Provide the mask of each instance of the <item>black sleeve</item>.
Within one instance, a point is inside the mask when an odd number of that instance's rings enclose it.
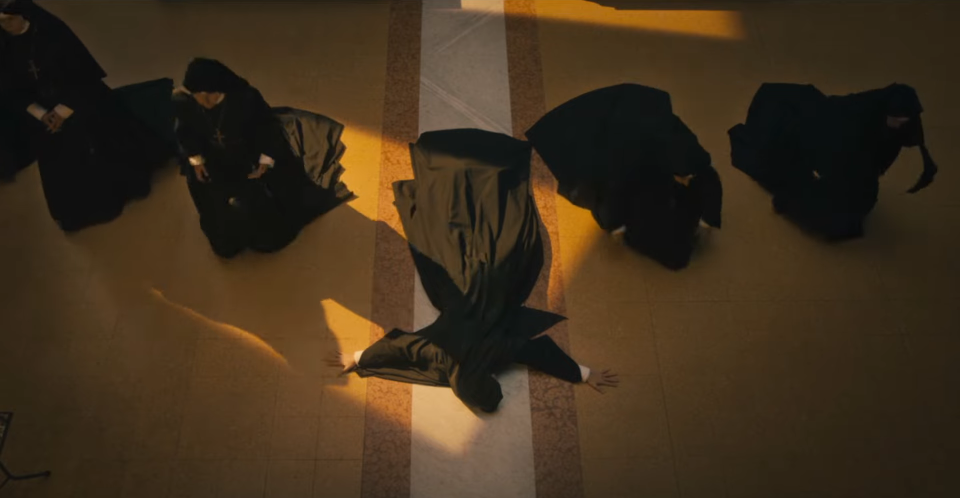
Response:
[[[250,112],[251,125],[254,131],[254,143],[258,161],[260,154],[265,154],[279,163],[286,159],[290,152],[289,144],[285,139],[281,123],[261,94],[257,89],[250,87],[246,97],[246,105]]]
[[[4,49],[3,40],[0,38],[0,108],[14,116],[20,116],[27,113],[28,106],[33,103],[34,99],[30,97],[30,92],[23,88],[19,88],[15,82],[10,66],[11,61],[5,59],[11,58]]]
[[[721,225],[722,201],[722,184],[719,176],[716,170],[712,167],[708,167],[700,173],[700,178],[696,180],[700,194],[703,207],[703,211],[701,218],[705,223],[712,227],[720,229]]]
[[[395,329],[363,351],[356,372],[362,377],[374,376],[397,381],[436,386],[449,386],[447,370],[452,360],[443,350],[422,336]]]
[[[61,104],[76,110],[83,110],[95,105],[99,99],[97,93],[105,91],[102,81],[106,74],[81,41],[67,25],[58,25],[54,24],[46,26],[49,34],[57,43],[49,48],[58,68],[57,72],[59,76],[57,84]]]
[[[547,374],[572,383],[578,383],[583,381],[579,365],[568,355],[548,336],[541,336],[528,342],[520,351],[516,358],[516,362],[541,371]]]
[[[643,128],[640,122],[642,118],[635,116],[629,119],[618,115],[613,118],[606,132],[606,142],[597,158],[599,167],[605,171],[605,175],[599,184],[599,201],[593,211],[594,219],[603,230],[614,230],[626,224],[625,213],[629,205],[629,200],[635,187],[634,181],[637,177],[640,165],[637,156],[639,131]]]
[[[664,172],[662,159],[655,153],[660,147],[659,133],[672,123],[674,116],[646,110],[656,106],[658,100],[645,99],[630,107],[619,108],[611,118],[606,131],[606,145],[600,158],[607,175],[602,189],[600,209],[594,211],[594,218],[605,231],[615,229],[627,224],[626,214],[637,195],[637,189],[647,189],[647,195],[652,193],[661,197],[658,202],[666,202],[662,188],[672,185],[672,177]],[[635,109],[644,109],[638,114]]]
[[[939,169],[930,154],[925,142],[922,120],[919,116],[915,118],[914,131],[904,145],[910,147],[919,145],[921,152],[923,163],[923,173],[912,188],[907,192],[912,193],[916,193],[932,184]]]
[[[5,112],[18,116],[29,115],[27,110],[30,105],[34,103],[34,99],[29,97],[29,92],[23,91],[18,89],[6,91],[4,88],[2,97],[0,97],[0,104]],[[32,115],[29,116],[33,119]]]
[[[174,97],[174,105],[176,120],[175,130],[178,141],[183,152],[187,157],[191,157],[205,154],[205,147],[206,141],[205,137],[200,134],[194,124],[196,118],[194,108],[197,104],[192,101],[192,96],[180,94]]]

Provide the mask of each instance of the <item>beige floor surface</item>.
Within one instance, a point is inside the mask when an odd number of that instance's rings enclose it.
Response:
[[[671,91],[675,109],[708,149],[725,183],[724,224],[688,269],[675,274],[635,255],[599,232],[588,213],[559,200],[561,244],[573,354],[588,365],[610,367],[622,372],[623,387],[601,399],[589,390],[577,390],[586,497],[945,497],[960,494],[960,443],[957,364],[960,357],[960,268],[954,255],[960,250],[956,132],[959,39],[953,22],[960,10],[954,2],[816,3],[742,5],[738,11],[660,12],[609,9],[590,2],[537,1],[548,109],[588,90],[629,80]],[[847,93],[904,81],[920,92],[929,144],[942,169],[938,182],[920,195],[904,194],[920,171],[919,151],[908,149],[883,182],[880,204],[871,217],[866,239],[832,247],[810,239],[772,212],[768,195],[730,165],[727,129],[743,120],[753,93],[763,81],[810,82],[829,93]]]
[[[547,108],[592,88],[629,80],[669,90],[679,113],[710,151],[725,183],[725,223],[687,271],[670,273],[601,235],[586,212],[557,200],[572,352],[583,364],[620,370],[622,387],[602,397],[584,388],[576,391],[587,497],[943,497],[960,495],[960,402],[960,310],[960,249],[956,130],[959,36],[952,25],[960,10],[953,2],[757,5],[724,12],[614,11],[584,0],[538,0]],[[332,378],[317,358],[334,347],[359,348],[368,340],[380,144],[388,7],[378,2],[236,3],[226,12],[214,3],[99,2],[110,8],[92,9],[93,2],[45,2],[77,31],[117,85],[163,76],[179,77],[191,56],[220,57],[262,90],[270,103],[303,107],[335,117],[348,125],[347,182],[361,197],[311,225],[291,247],[273,256],[248,255],[223,264],[210,253],[181,178],[171,171],[162,174],[150,199],[131,204],[118,221],[65,238],[46,213],[36,168],[0,190],[0,408],[17,412],[3,460],[17,470],[52,469],[57,477],[43,483],[13,483],[1,492],[12,497],[359,497],[365,382]],[[771,212],[768,196],[730,166],[726,129],[742,120],[757,85],[770,80],[813,82],[829,93],[844,93],[900,81],[916,86],[926,107],[928,142],[942,169],[938,182],[918,196],[903,194],[919,172],[918,152],[909,150],[889,174],[865,239],[834,247],[811,240]]]
[[[9,496],[90,497],[242,497],[359,496],[365,381],[333,378],[318,358],[338,347],[351,350],[366,344],[369,335],[377,180],[384,95],[388,5],[382,2],[282,3],[44,2],[71,25],[110,74],[108,82],[114,86],[160,77],[180,78],[191,56],[218,57],[258,87],[271,104],[294,106],[326,114],[346,124],[345,182],[362,196],[307,227],[296,242],[278,255],[247,254],[223,263],[211,253],[182,179],[173,169],[160,174],[150,198],[131,204],[117,221],[65,237],[48,218],[35,166],[21,175],[16,184],[0,186],[0,307],[0,408],[17,412],[3,457],[14,470],[51,469],[56,477],[47,482],[11,483],[2,491]]]

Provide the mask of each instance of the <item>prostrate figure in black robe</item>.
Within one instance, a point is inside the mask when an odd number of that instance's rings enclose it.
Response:
[[[746,123],[737,125],[729,131],[733,165],[750,176],[773,195],[773,203],[776,211],[790,218],[803,228],[833,241],[862,237],[864,220],[877,202],[880,178],[894,162],[903,146],[920,146],[924,164],[923,175],[909,192],[914,193],[932,183],[937,169],[925,146],[921,119],[922,107],[914,89],[906,85],[894,84],[885,88],[844,96],[827,96],[811,85],[766,83],[760,87],[749,109]]]
[[[395,329],[364,351],[334,357],[330,364],[344,367],[344,372],[356,371],[360,375],[437,386],[449,386],[466,405],[492,413],[502,399],[502,391],[494,375],[516,361],[571,382],[587,381],[597,388],[616,385],[615,375],[607,372],[592,374],[565,354],[548,336],[539,336],[564,317],[523,306],[538,279],[544,260],[540,220],[530,191],[529,178],[531,150],[529,144],[501,134],[469,129],[425,132],[411,149],[415,179],[394,184],[396,203],[424,289],[441,316],[433,324],[413,334]]]
[[[136,119],[102,80],[106,75],[82,43],[61,20],[28,0],[0,0],[0,104],[4,108],[0,119],[23,134],[29,145],[28,149],[3,144],[4,161],[11,161],[4,171],[8,177],[37,157],[44,191],[50,213],[64,231],[71,231],[117,218],[128,200],[149,195],[152,172],[173,156],[173,150],[147,126]]]
[[[672,269],[687,267],[696,243],[700,221],[719,229],[721,222],[722,187],[719,176],[712,166],[710,156],[700,145],[691,130],[673,113],[669,93],[637,84],[622,84],[589,92],[562,104],[545,115],[525,134],[558,181],[558,192],[573,204],[591,210],[596,221],[604,231],[624,232],[624,240],[631,247]]]
[[[344,126],[323,116],[287,108],[271,109],[258,90],[218,61],[203,58],[191,61],[184,80],[184,89],[175,98],[177,120],[176,133],[190,164],[184,170],[190,192],[199,213],[201,227],[216,254],[227,259],[247,248],[262,252],[276,252],[291,243],[307,223],[351,198],[352,194],[340,180],[343,169],[339,161],[345,150],[340,138]]]

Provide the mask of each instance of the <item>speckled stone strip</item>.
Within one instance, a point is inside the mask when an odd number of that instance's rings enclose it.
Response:
[[[381,159],[374,268],[371,342],[378,340],[385,332],[383,326],[412,330],[415,269],[404,239],[396,235],[403,233],[398,214],[393,204],[392,183],[413,176],[408,145],[417,139],[420,77],[420,48],[422,7],[420,1],[392,0],[390,12]],[[411,439],[411,385],[369,377],[367,387],[361,497],[366,498],[404,498],[410,496]]]
[[[579,498],[584,497],[578,427],[573,385],[531,370],[529,379],[537,498]],[[506,28],[513,128],[515,137],[523,139],[523,133],[545,113],[545,101],[535,0],[505,0]],[[535,153],[532,168],[534,194],[544,226],[549,237],[547,247],[548,272],[542,274],[529,302],[532,307],[546,308],[561,314],[565,314],[562,267],[559,253],[559,227],[555,201],[556,181],[539,157]],[[561,347],[569,351],[567,328],[565,322],[553,328],[550,334]]]

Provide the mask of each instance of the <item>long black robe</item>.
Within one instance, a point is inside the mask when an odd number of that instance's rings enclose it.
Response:
[[[856,238],[863,234],[863,221],[878,201],[879,179],[896,159],[902,147],[920,146],[924,161],[924,173],[910,192],[917,192],[932,182],[937,169],[924,144],[920,102],[915,91],[909,86],[896,84],[880,89],[844,96],[827,96],[811,85],[767,83],[761,86],[753,100],[745,123],[734,126],[729,132],[733,165],[750,176],[772,194],[775,209],[806,229],[832,240]],[[909,121],[898,129],[887,127],[886,116],[909,117]]]
[[[0,103],[27,137],[30,149],[27,157],[37,157],[47,204],[51,215],[64,230],[71,231],[112,220],[119,215],[128,199],[148,196],[152,172],[171,157],[173,151],[147,127],[136,119],[102,80],[106,75],[82,43],[60,19],[30,2],[24,2],[19,10],[30,23],[28,31],[18,36],[0,33]],[[74,111],[58,133],[50,134],[42,123],[26,111],[35,102],[50,112],[58,105],[65,105]],[[23,150],[16,153],[23,157]]]
[[[499,134],[478,130],[467,129],[425,132],[411,149],[415,179],[394,184],[396,203],[423,286],[432,303],[442,313],[435,323],[411,335],[395,329],[362,353],[357,373],[417,383],[450,387],[466,405],[493,412],[502,398],[501,389],[493,374],[514,362],[521,362],[574,383],[581,380],[580,368],[547,335],[531,340],[563,319],[559,315],[523,307],[538,278],[544,262],[540,220],[530,191],[529,178],[531,150],[527,143]]]
[[[187,157],[202,156],[210,178],[208,182],[199,182],[191,166],[184,169],[190,192],[199,213],[201,227],[216,254],[229,258],[248,248],[262,252],[275,252],[293,241],[303,227],[317,217],[351,198],[352,194],[340,180],[343,168],[338,162],[345,148],[340,139],[343,126],[325,117],[291,109],[271,109],[257,90],[248,84],[226,93],[223,101],[211,110],[204,109],[190,95],[180,94],[175,99],[177,122],[176,131],[183,152]],[[274,166],[258,179],[247,178],[258,166],[261,153],[274,159]],[[217,139],[218,130],[223,143]]]
[[[721,222],[722,186],[708,154],[699,144],[695,135],[673,112],[669,94],[660,90],[636,84],[623,84],[592,91],[577,97],[550,111],[525,134],[558,181],[558,192],[575,205],[591,210],[596,221],[606,231],[626,227],[625,241],[634,248],[674,270],[687,266],[695,244],[699,220],[718,228]],[[687,187],[673,178],[694,175]]]
[[[17,173],[31,164],[34,160],[30,150],[29,143],[28,124],[25,117],[34,118],[27,116],[23,116],[4,107],[0,107],[0,182],[12,181]]]
[[[125,108],[156,135],[156,139],[165,144],[167,149],[161,151],[161,156],[175,156],[177,148],[177,141],[174,132],[174,120],[172,103],[170,97],[174,87],[172,79],[163,78],[155,80],[120,87],[113,90]],[[17,173],[34,162],[36,158],[30,147],[30,136],[28,132],[35,117],[22,113],[12,113],[6,108],[0,105],[0,181],[12,181]]]

